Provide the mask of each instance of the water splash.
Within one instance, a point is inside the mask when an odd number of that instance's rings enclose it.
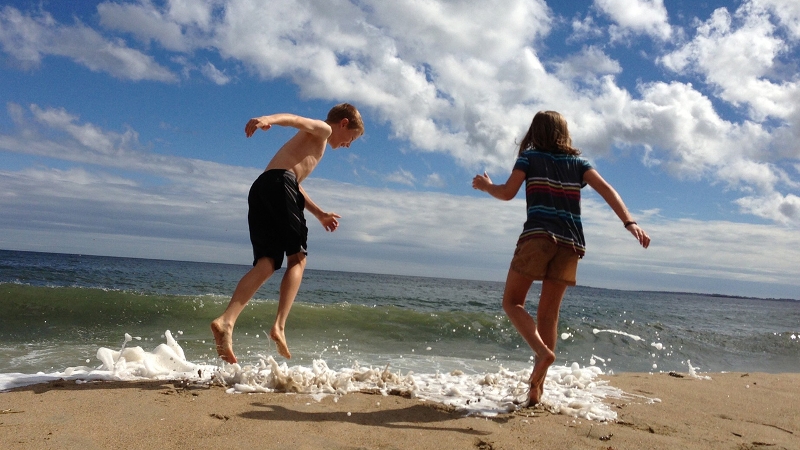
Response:
[[[166,342],[147,352],[139,346],[127,347],[129,334],[119,352],[104,347],[97,350],[97,359],[102,363],[95,368],[85,366],[71,367],[62,372],[31,374],[0,374],[0,390],[61,379],[73,380],[77,382],[100,381],[180,380],[195,383],[223,385],[232,393],[287,392],[307,394],[318,400],[327,395],[339,396],[357,392],[376,392],[384,395],[401,394],[422,400],[445,404],[467,414],[490,416],[517,411],[527,398],[530,370],[511,371],[500,366],[496,373],[466,374],[456,369],[448,373],[419,374],[394,372],[388,367],[362,367],[356,362],[352,367],[334,370],[322,359],[314,360],[310,367],[300,365],[289,367],[285,362],[279,363],[271,356],[259,355],[261,361],[257,365],[222,364],[221,366],[196,364],[186,360],[183,350],[169,331],[164,334]],[[545,382],[542,404],[550,412],[590,420],[604,421],[616,419],[616,413],[602,401],[606,398],[621,398],[624,393],[598,377],[604,373],[598,367],[582,367],[574,363],[569,366],[551,366]]]

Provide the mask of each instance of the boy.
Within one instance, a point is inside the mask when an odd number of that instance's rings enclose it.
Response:
[[[307,232],[303,209],[307,210],[318,219],[326,230],[333,232],[338,226],[339,215],[321,210],[307,195],[300,184],[314,169],[322,157],[328,144],[334,149],[348,146],[365,132],[360,113],[353,105],[343,103],[333,107],[324,121],[287,114],[278,114],[253,118],[245,126],[246,137],[251,137],[257,129],[268,130],[274,125],[294,127],[299,131],[278,150],[262,174],[252,185],[248,198],[248,222],[254,257],[253,268],[240,280],[224,313],[212,322],[211,326],[219,356],[229,363],[237,363],[232,347],[232,334],[236,319],[254,294],[281,265],[286,253],[287,267],[281,282],[277,315],[269,336],[276,344],[279,353],[287,359],[291,357],[285,338],[284,330],[287,317],[300,286],[306,262]]]

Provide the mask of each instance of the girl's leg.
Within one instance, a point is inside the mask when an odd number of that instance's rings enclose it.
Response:
[[[535,353],[535,364],[530,378],[531,390],[529,394],[529,401],[531,405],[539,402],[541,394],[539,387],[543,385],[547,370],[555,359],[555,354],[544,342],[537,329],[536,323],[524,307],[525,300],[533,280],[526,277],[513,270],[509,270],[503,298],[503,308],[513,325]]]
[[[537,379],[535,389],[538,394],[539,399],[543,393],[543,388],[547,370],[555,360],[555,348],[557,340],[557,331],[560,307],[567,285],[556,281],[546,280],[543,282],[537,312],[537,330],[540,337],[544,344],[553,354],[554,358],[544,369],[544,375]]]
[[[211,327],[216,343],[217,352],[222,359],[230,363],[237,363],[232,347],[232,333],[236,320],[248,302],[258,290],[274,272],[274,261],[270,258],[265,257],[259,259],[254,267],[244,275],[238,284],[225,312],[211,323]]]
[[[287,268],[285,272],[281,283],[280,290],[278,310],[274,324],[271,330],[270,336],[276,344],[278,352],[283,356],[287,358],[291,358],[291,354],[286,343],[284,331],[287,319],[291,308],[299,289],[302,279],[306,262],[306,255],[302,252],[287,257]]]
[[[543,281],[537,313],[537,329],[542,340],[549,349],[554,352],[557,339],[557,331],[560,308],[563,297],[567,288],[567,285],[556,281],[546,280]]]

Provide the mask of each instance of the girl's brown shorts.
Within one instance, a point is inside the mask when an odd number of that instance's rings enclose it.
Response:
[[[576,283],[577,266],[580,256],[572,249],[557,245],[555,241],[545,238],[533,238],[522,241],[518,244],[511,262],[510,268],[521,275],[534,280],[550,280],[560,282],[573,287]]]

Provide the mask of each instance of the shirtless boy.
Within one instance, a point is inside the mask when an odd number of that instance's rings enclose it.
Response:
[[[253,268],[245,274],[239,282],[224,313],[212,322],[211,326],[219,356],[229,363],[237,363],[232,346],[232,334],[236,320],[253,295],[282,264],[286,254],[287,266],[281,282],[277,314],[270,335],[281,355],[287,358],[292,357],[286,342],[284,331],[287,318],[300,286],[306,262],[307,230],[303,210],[307,210],[318,219],[326,230],[332,232],[336,230],[340,216],[332,212],[325,212],[311,200],[301,186],[302,181],[316,168],[328,144],[332,148],[347,147],[365,131],[360,113],[353,105],[343,103],[333,107],[324,121],[287,114],[276,114],[251,119],[245,126],[246,137],[250,137],[259,129],[266,131],[274,125],[297,128],[298,132],[278,150],[262,174],[252,185],[248,198],[248,221],[254,256]]]

